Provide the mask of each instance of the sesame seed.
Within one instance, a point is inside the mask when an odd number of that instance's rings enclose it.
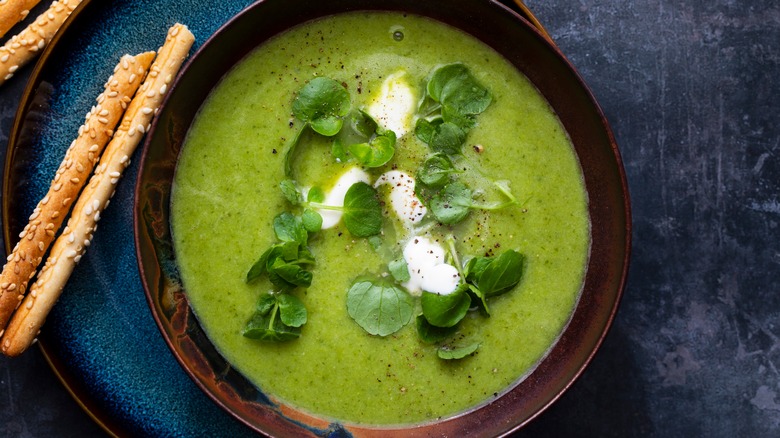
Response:
[[[91,205],[87,205],[84,211],[84,214],[87,216],[91,215],[93,213],[93,209],[92,209]]]
[[[76,255],[78,256],[74,257],[74,261],[75,263],[79,263],[82,257],[82,255]]]
[[[143,134],[145,131],[145,129],[143,125],[142,124],[138,124],[136,128],[139,133]]]
[[[99,147],[99,145],[98,144],[94,144],[87,150],[90,152],[94,152],[98,151]]]
[[[2,62],[4,63],[8,61],[10,55],[7,54],[0,57],[0,62]]]
[[[109,111],[106,109],[104,109],[100,111],[99,115],[101,116],[105,116],[109,115]]]
[[[71,243],[75,242],[75,233],[70,233],[68,237],[68,242]]]
[[[114,171],[109,174],[110,177],[117,178],[121,176],[121,173],[117,171]]]
[[[79,184],[80,183],[80,179],[76,177],[70,179],[71,183],[75,184]]]
[[[153,111],[153,109],[148,107],[145,107],[141,110],[143,114],[147,115],[152,113]]]
[[[90,246],[91,242],[89,239],[85,239],[83,243],[85,247],[86,247]]]
[[[160,89],[160,91],[159,91],[161,95],[165,94],[167,90],[167,84],[163,84]]]
[[[8,286],[7,290],[10,291],[12,291],[16,289],[17,287],[18,286],[14,283],[12,283]]]
[[[111,184],[114,185],[118,183],[118,178],[111,178],[110,181]]]
[[[78,253],[74,250],[69,250],[66,255],[66,257],[71,258],[75,257],[77,254]]]
[[[44,243],[42,242],[38,242],[38,249],[41,251],[43,251],[45,247]]]
[[[98,121],[103,124],[107,124],[108,122],[108,120],[104,117],[100,117],[99,116]]]
[[[119,93],[116,91],[112,91],[108,94],[109,95],[107,96],[112,98],[118,96]]]
[[[100,220],[100,213],[99,211],[95,211],[94,217],[94,221],[96,222]]]

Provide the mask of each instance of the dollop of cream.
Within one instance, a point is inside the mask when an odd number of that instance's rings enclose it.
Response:
[[[329,206],[343,207],[345,195],[349,188],[355,183],[360,182],[370,183],[370,176],[364,171],[357,167],[351,167],[344,173],[339,178],[332,189],[328,191],[322,204]],[[325,209],[317,209],[317,212],[323,217],[322,228],[327,229],[336,226],[341,220],[343,213],[340,211]]]
[[[383,173],[374,184],[375,189],[384,184],[389,186],[389,199],[392,209],[398,217],[406,224],[412,225],[422,220],[427,213],[427,209],[425,206],[415,194],[415,179],[404,172],[395,170]]]
[[[452,293],[457,287],[460,282],[460,276],[456,268],[446,262],[446,254],[441,245],[423,236],[415,236],[408,241],[403,250],[403,256],[407,264],[411,279],[402,285],[413,295],[418,296],[424,291],[444,295]]]
[[[386,129],[393,131],[398,139],[411,130],[412,114],[416,111],[417,99],[413,90],[410,86],[407,80],[405,71],[398,71],[388,76],[382,84],[379,94],[368,106],[367,111],[380,125]]]

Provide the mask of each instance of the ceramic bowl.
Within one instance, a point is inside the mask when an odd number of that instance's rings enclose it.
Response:
[[[344,0],[313,2],[302,0],[267,0],[255,4],[232,19],[193,56],[173,86],[148,135],[136,189],[135,222],[136,249],[142,279],[153,316],[174,355],[197,384],[219,405],[257,431],[274,436],[340,435],[371,436],[500,436],[523,426],[556,400],[580,375],[600,345],[614,317],[626,279],[630,246],[630,215],[627,185],[618,150],[608,125],[592,94],[560,51],[526,20],[499,3],[486,0],[386,0],[382,1]],[[592,245],[582,294],[568,325],[556,343],[531,374],[495,400],[458,415],[437,421],[406,427],[374,428],[366,426],[336,424],[274,401],[233,369],[210,343],[192,312],[178,278],[169,225],[169,208],[171,185],[178,154],[191,122],[205,98],[222,76],[251,50],[269,38],[293,26],[317,18],[348,10],[399,10],[430,17],[470,33],[500,53],[533,82],[558,115],[572,141],[583,170],[592,228]]]

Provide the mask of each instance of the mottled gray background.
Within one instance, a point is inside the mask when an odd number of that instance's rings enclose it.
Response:
[[[530,0],[526,1],[593,90],[612,125],[623,156],[631,190],[634,219],[634,246],[629,281],[616,323],[589,369],[566,395],[517,436],[645,437],[687,437],[780,436],[780,296],[778,292],[780,253],[778,222],[780,215],[780,119],[780,3],[776,0],[651,0],[636,2],[621,0]],[[21,437],[96,436],[103,434],[65,391],[36,349],[15,360],[0,358],[0,435]],[[1,88],[0,101],[0,149],[5,144],[29,68]]]

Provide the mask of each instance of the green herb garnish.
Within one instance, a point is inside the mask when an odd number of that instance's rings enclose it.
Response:
[[[348,113],[351,105],[349,93],[342,84],[332,79],[324,77],[317,77],[308,82],[299,92],[293,103],[292,109],[295,117],[307,123],[316,132],[325,136],[333,136],[339,132],[343,124],[343,119]]]
[[[472,258],[467,264],[464,271],[466,276],[466,281],[472,284],[487,298],[502,294],[512,289],[519,282],[522,277],[524,264],[524,256],[518,252],[513,250],[508,250],[496,257],[480,257]]]
[[[334,156],[341,161],[349,159],[347,152],[360,164],[368,168],[380,167],[391,160],[395,152],[396,135],[393,131],[384,129],[365,111],[359,110],[351,117],[352,122],[349,126],[352,130],[344,129],[334,143],[333,150]]]
[[[369,237],[381,233],[382,217],[382,210],[377,191],[371,186],[363,182],[354,183],[346,192],[343,206],[336,206],[321,204],[325,197],[320,188],[315,188],[309,191],[308,200],[304,201],[301,193],[292,180],[284,180],[280,185],[283,194],[294,205],[300,205],[306,207],[301,218],[294,221],[295,216],[288,213],[280,215],[277,235],[280,240],[295,239],[289,234],[297,234],[302,235],[302,231],[314,232],[319,231],[322,225],[322,216],[313,209],[342,211],[345,228],[355,237]],[[277,227],[277,219],[274,220],[275,231]],[[280,237],[279,232],[283,233]]]
[[[310,287],[314,275],[309,269],[315,262],[314,257],[308,247],[308,229],[316,227],[306,224],[317,220],[310,214],[302,219],[288,212],[283,212],[275,217],[273,223],[275,235],[280,242],[270,246],[250,268],[245,279],[246,283],[253,283],[263,276],[267,277],[273,287],[273,291],[262,296],[258,301],[255,311],[243,331],[243,335],[249,338],[270,341],[286,341],[300,336],[300,327],[307,321],[307,313],[303,303],[290,293],[298,287]],[[282,184],[282,188],[285,193],[292,193],[288,184]],[[314,215],[319,216],[316,212],[311,211]]]
[[[302,302],[294,296],[286,294],[265,294],[259,300],[254,314],[243,330],[242,335],[248,338],[266,341],[286,341],[298,338],[301,333],[300,327],[307,322],[307,312]]]
[[[467,292],[469,289],[467,284],[461,283],[451,294],[441,295],[423,291],[421,298],[422,311],[425,318],[431,325],[438,327],[453,327],[464,318],[471,305],[471,298]]]
[[[364,278],[356,281],[350,288],[347,294],[347,309],[350,316],[365,330],[372,335],[387,336],[399,330],[411,320],[414,307],[414,300],[405,290],[385,281]]]
[[[438,357],[445,360],[455,360],[462,359],[476,352],[476,350],[480,347],[480,343],[476,342],[463,346],[449,346],[449,345],[440,347],[437,351]]]

